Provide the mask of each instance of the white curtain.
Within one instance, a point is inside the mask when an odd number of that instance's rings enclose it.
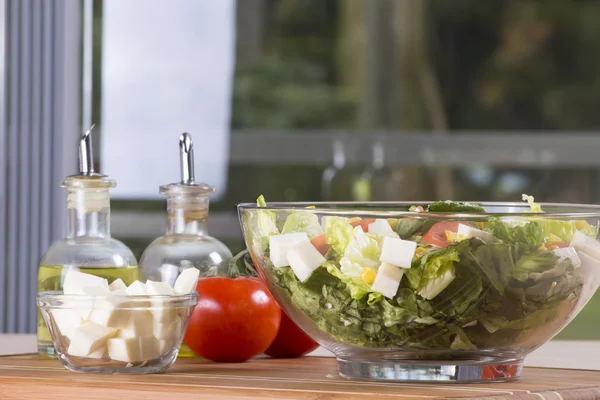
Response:
[[[158,186],[180,181],[178,137],[183,132],[189,132],[193,136],[195,151],[196,181],[205,182],[217,187],[216,199],[225,192],[229,145],[229,133],[235,50],[235,0],[105,0],[103,12],[102,87],[101,121],[92,121],[100,123],[102,172],[117,180],[118,186],[112,193],[115,198],[159,199]]]

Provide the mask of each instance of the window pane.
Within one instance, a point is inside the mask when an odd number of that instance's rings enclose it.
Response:
[[[211,203],[211,226],[234,251],[243,248],[234,214],[236,203],[254,201],[261,193],[270,201],[364,200],[430,200],[442,198],[481,201],[518,201],[525,191],[540,201],[598,203],[599,168],[592,154],[600,142],[581,142],[581,135],[596,138],[599,125],[600,75],[600,3],[591,1],[547,2],[456,0],[450,2],[429,0],[239,0],[230,21],[235,28],[235,71],[223,96],[230,96],[227,125],[231,130],[231,155],[227,151],[228,143],[209,153],[227,157],[220,176],[206,166],[197,171],[197,179],[216,185],[219,195]],[[205,132],[196,122],[206,108],[197,103],[198,117],[193,121],[170,114],[176,103],[151,111],[144,105],[136,118],[129,118],[130,130],[158,131],[170,139],[158,145],[149,135],[143,142],[149,159],[160,158],[162,175],[149,180],[144,163],[134,164],[121,155],[122,164],[136,169],[139,179],[127,196],[112,204],[116,213],[162,218],[164,203],[157,197],[153,202],[134,199],[157,191],[157,185],[178,180],[174,136],[187,129],[197,138]],[[487,139],[453,158],[452,145],[429,153],[426,144],[408,153],[400,141],[430,135],[455,141],[466,133]],[[199,54],[198,46],[170,33],[180,25],[176,19],[164,17],[151,26],[157,43],[150,43],[150,51],[166,45]],[[208,55],[196,63],[213,67],[185,70],[167,81],[148,80],[145,85],[187,85],[200,78],[222,77],[221,62]],[[600,304],[599,294],[559,338],[594,338],[600,322],[591,317]],[[139,255],[150,239],[161,234],[160,223],[134,237],[125,230],[119,231]],[[568,152],[558,145],[547,151],[544,144],[553,134],[573,138],[575,144]],[[193,1],[199,16],[222,0]],[[383,132],[399,141],[400,145],[379,144],[374,134]],[[135,149],[137,145],[113,136],[111,146]],[[534,134],[540,141],[530,141],[525,150],[517,137]],[[503,162],[498,162],[497,138],[505,138]],[[216,29],[210,36],[213,51],[223,38]],[[152,0],[153,7],[168,9],[173,1]],[[151,124],[156,118],[173,121],[172,128]],[[277,163],[267,162],[283,152],[292,156]],[[114,64],[125,66],[130,55],[122,53]],[[240,149],[238,144],[250,137],[255,146]],[[311,146],[298,146],[297,135],[304,135]],[[355,144],[355,138],[367,136],[369,144]],[[448,165],[434,165],[431,160],[448,159]],[[118,179],[123,170],[106,171]],[[110,35],[107,23],[100,41]],[[288,142],[273,140],[273,136],[289,138]],[[115,57],[106,46],[104,57]],[[335,135],[331,132],[344,132],[355,136]]]

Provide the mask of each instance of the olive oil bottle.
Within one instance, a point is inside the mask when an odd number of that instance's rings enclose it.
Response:
[[[180,151],[181,181],[161,186],[158,191],[166,196],[167,220],[167,229],[165,235],[155,239],[144,251],[140,259],[140,275],[142,281],[150,280],[166,282],[172,286],[179,275],[186,268],[194,267],[200,270],[200,278],[228,275],[228,262],[232,257],[232,253],[226,245],[208,234],[208,222],[209,196],[216,190],[212,186],[195,181],[192,138],[189,134],[185,133],[180,136]],[[184,342],[180,348],[178,357],[197,357]]]
[[[67,236],[62,240],[53,243],[42,257],[38,272],[38,292],[62,290],[65,273],[71,269],[76,269],[108,279],[109,283],[119,278],[128,285],[140,277],[136,258],[128,247],[110,236],[110,202],[109,189],[116,187],[116,182],[103,175],[94,172],[90,131],[83,135],[80,142],[80,174],[67,177],[60,185],[67,190]],[[38,309],[37,322],[37,341],[39,354],[50,357],[56,356],[50,334],[41,314]]]

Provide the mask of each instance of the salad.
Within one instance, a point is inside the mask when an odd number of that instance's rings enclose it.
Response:
[[[410,208],[410,217],[371,219],[319,216],[309,210],[295,211],[279,222],[274,211],[258,210],[251,241],[253,255],[267,264],[276,286],[323,331],[336,341],[354,345],[378,348],[448,349],[469,350],[524,346],[534,347],[548,339],[566,324],[586,288],[586,283],[600,273],[600,244],[595,240],[599,229],[583,220],[565,220],[538,218],[534,214],[544,212],[531,196],[523,195],[523,200],[528,202],[532,217],[492,217],[470,221],[468,215],[486,211],[480,205],[460,202],[442,201]],[[435,215],[444,212],[465,212],[461,220],[453,221]],[[261,195],[257,203],[259,207],[267,205]]]

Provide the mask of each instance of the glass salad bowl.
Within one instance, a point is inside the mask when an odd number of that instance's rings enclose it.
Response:
[[[340,374],[347,378],[375,380],[457,382],[507,381],[519,378],[525,356],[552,338],[572,320],[591,298],[600,283],[600,244],[597,239],[600,216],[600,205],[535,204],[532,198],[524,196],[524,203],[462,203],[449,201],[430,203],[377,202],[371,203],[265,203],[261,196],[257,204],[239,204],[238,210],[245,241],[254,264],[276,299],[293,321],[315,340],[337,357]]]

